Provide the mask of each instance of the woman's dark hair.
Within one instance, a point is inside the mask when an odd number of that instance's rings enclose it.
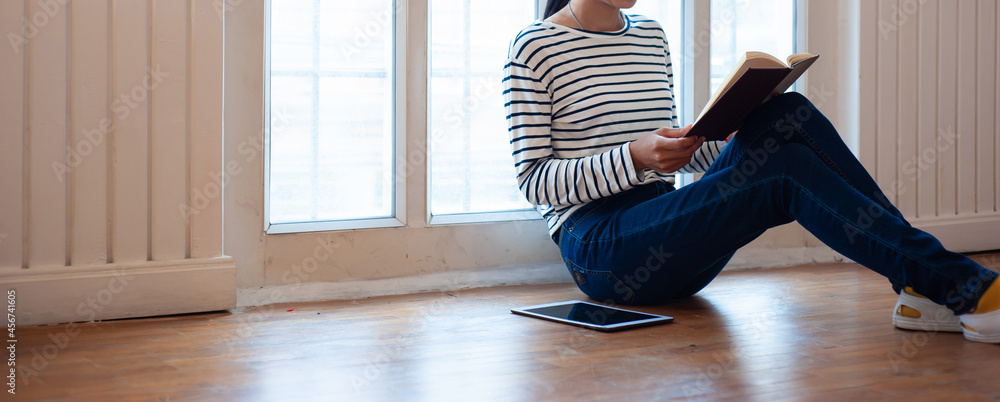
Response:
[[[548,0],[547,4],[544,11],[544,15],[543,20],[548,18],[563,8],[568,4],[570,0]]]

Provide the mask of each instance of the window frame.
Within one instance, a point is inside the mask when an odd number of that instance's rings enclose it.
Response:
[[[406,98],[407,30],[408,0],[392,0],[392,54],[392,114],[391,148],[393,152],[392,181],[392,209],[391,216],[370,218],[286,223],[271,223],[270,212],[271,114],[271,51],[271,10],[272,0],[265,0],[264,25],[264,100],[263,104],[264,128],[264,201],[263,221],[265,234],[282,234],[327,231],[405,227],[407,223],[406,215],[407,205],[407,180],[406,169],[407,163]]]

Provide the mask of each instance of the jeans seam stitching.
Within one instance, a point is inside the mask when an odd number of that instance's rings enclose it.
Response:
[[[611,279],[624,289],[628,290],[629,294],[628,297],[622,298],[627,302],[631,302],[635,300],[636,296],[636,290],[629,287],[616,275],[610,270],[603,270],[599,271],[586,268],[564,257],[564,259],[568,266],[572,270],[579,271],[583,274],[605,276]]]
[[[859,230],[860,234],[877,242],[906,258],[917,263],[924,268],[929,268],[933,266],[923,259],[909,256],[904,252],[885,240],[866,231],[854,224],[848,219],[840,215],[821,202],[813,193],[809,191],[800,183],[792,177],[787,178],[798,187],[819,205],[826,210],[832,215],[838,218],[844,222]],[[956,282],[961,282],[941,273],[933,271],[938,274]]]
[[[711,203],[716,202],[720,199],[716,198],[709,202],[700,204],[698,207],[686,210],[665,220],[670,220],[682,217],[693,213]],[[618,238],[629,236],[651,229],[649,228],[664,221],[656,221],[655,223],[651,223],[641,228],[626,233],[622,233]],[[579,239],[580,244],[590,244],[606,242],[615,240],[615,238],[602,238],[588,241],[586,241]],[[770,178],[740,190],[740,192],[751,189],[770,182],[779,178]]]

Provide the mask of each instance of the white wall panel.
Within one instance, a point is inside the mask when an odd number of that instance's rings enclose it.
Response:
[[[995,149],[995,98],[997,91],[996,72],[997,68],[996,61],[997,48],[996,35],[996,0],[980,0],[977,12],[977,47],[976,108],[977,121],[975,153],[976,169],[976,187],[975,191],[976,213],[989,213],[995,211],[995,189],[998,179]]]
[[[917,113],[917,136],[914,153],[916,160],[914,164],[916,187],[915,195],[916,207],[916,217],[936,217],[937,165],[938,157],[936,143],[938,122],[937,117],[938,93],[937,89],[938,59],[938,0],[928,0],[918,19],[918,56],[916,63],[918,74],[918,89],[915,100],[918,106]]]
[[[109,0],[86,0],[74,2],[71,10],[72,20],[70,67],[72,105],[70,146],[71,154],[69,167],[72,171],[70,206],[71,212],[71,261],[73,265],[106,263],[108,259],[108,139],[111,129],[109,74],[110,43],[108,37]]]
[[[957,102],[958,92],[957,86],[958,78],[958,53],[955,44],[958,40],[957,32],[958,10],[956,5],[940,4],[939,11],[939,47],[938,60],[938,124],[935,128],[937,132],[936,139],[940,145],[936,149],[937,155],[937,216],[955,215],[957,211],[957,184],[955,179],[957,168],[957,150],[956,143],[958,120]]]
[[[221,189],[194,213],[183,213],[195,189],[204,190],[222,170],[222,111],[223,19],[212,0],[15,0],[0,2],[0,30],[4,35],[0,56],[0,214],[0,285],[31,292],[32,302],[22,308],[29,323],[63,322],[96,319],[78,315],[75,306],[105,289],[108,276],[133,275],[127,290],[110,301],[98,319],[201,311],[235,305],[235,266],[231,258],[223,257]],[[175,300],[187,288],[211,293],[182,304]],[[80,282],[83,272],[101,279]],[[73,289],[69,291],[37,293],[39,289]],[[10,45],[10,32],[19,40]]]
[[[28,184],[28,241],[30,266],[65,265],[67,261],[67,182],[72,174],[58,168],[67,164],[66,146],[68,138],[67,121],[68,102],[67,95],[68,13],[64,8],[51,6],[58,3],[41,0],[31,3],[29,15],[45,15],[49,17],[32,19],[46,22],[37,24],[37,33],[27,44],[28,67],[31,71],[28,77],[29,85],[26,103],[28,108]]]
[[[898,108],[898,123],[896,136],[897,160],[897,178],[901,186],[897,196],[896,205],[904,215],[912,217],[916,216],[917,192],[917,171],[920,167],[917,161],[918,119],[917,100],[918,90],[922,85],[918,78],[918,45],[919,19],[915,15],[908,17],[906,23],[900,24],[897,40],[897,77],[913,77],[910,81],[898,80],[896,84]]]
[[[112,67],[114,71],[112,111],[115,115],[117,128],[112,138],[112,175],[113,179],[112,202],[112,261],[117,262],[147,261],[148,242],[149,198],[148,176],[149,126],[148,111],[152,74],[149,64],[149,38],[148,3],[138,1],[115,1],[112,22],[112,32],[114,47]]]
[[[858,33],[858,52],[857,59],[866,61],[858,63],[858,112],[865,110],[877,111],[878,101],[876,91],[870,89],[876,86],[878,72],[878,55],[874,40],[863,41],[859,38],[878,38],[878,3],[873,1],[863,1],[857,3]],[[858,113],[857,149],[854,150],[865,167],[874,175],[877,170],[877,136],[875,132],[877,125],[877,113]]]
[[[180,1],[154,1],[153,54],[152,66],[169,73],[158,85],[151,101],[151,166],[153,179],[151,193],[151,255],[153,260],[165,260],[185,258],[187,251],[188,228],[186,219],[181,215],[179,207],[187,202],[188,192],[187,188],[188,126],[188,95],[187,76],[188,54],[187,50],[189,34],[187,30],[189,3]]]
[[[1000,137],[1000,124],[995,124],[993,132],[994,146],[994,172],[1000,172],[1000,161],[996,161],[1000,158]],[[996,93],[1000,91],[1000,68],[994,68],[996,89],[994,93],[995,105],[996,110],[993,116],[1000,116],[1000,96]],[[994,179],[994,211],[1000,212],[1000,182],[1000,178]],[[1000,49],[995,54],[994,66],[1000,66]],[[994,21],[1000,22],[1000,7],[996,7]],[[996,29],[995,44],[1000,45],[1000,29]]]
[[[879,39],[877,52],[876,113],[877,134],[875,151],[877,160],[876,171],[873,176],[886,190],[888,198],[895,203],[898,203],[900,193],[906,193],[906,189],[899,184],[897,173],[897,148],[898,104],[898,92],[897,79],[885,79],[881,77],[895,77],[898,73],[898,29],[889,29],[883,28],[878,30]],[[879,21],[892,21],[896,0],[878,0],[878,7]]]
[[[24,211],[22,190],[24,174],[23,165],[25,123],[24,119],[25,51],[23,44],[19,41],[15,44],[0,46],[0,97],[0,137],[4,146],[0,146],[0,268],[18,268],[22,266],[23,229]],[[0,26],[16,28],[20,26],[25,14],[24,2],[17,1],[4,4],[0,17]],[[13,32],[20,38],[21,30],[17,29]]]
[[[191,205],[198,212],[191,215],[191,258],[219,256],[222,252],[223,192],[222,186],[224,173],[221,162],[222,154],[223,78],[223,15],[219,13],[214,2],[193,0],[190,24],[193,39],[190,43],[191,91],[190,106],[192,111],[191,134]]]
[[[994,0],[945,1],[941,0],[879,0],[877,6],[863,1],[861,5],[861,100],[874,98],[875,107],[860,107],[861,135],[874,143],[876,154],[866,159],[879,183],[912,222],[938,236],[948,247],[963,251],[1000,249],[1000,214],[998,210],[998,143],[996,139],[998,75],[998,10]],[[871,18],[865,13],[875,11],[878,18]]]
[[[214,189],[222,169],[222,97],[223,19],[211,0],[164,1],[142,0],[27,0],[0,3],[0,19],[6,32],[19,35],[12,46],[9,34],[0,50],[0,125],[4,140],[0,159],[0,267],[68,266],[217,257],[222,255],[222,194]],[[206,197],[195,201],[195,192]]]
[[[942,178],[946,180],[954,180],[957,184],[957,214],[962,215],[975,213],[976,196],[975,191],[975,147],[977,134],[976,129],[977,115],[976,94],[977,90],[976,73],[978,58],[976,43],[977,3],[970,1],[956,1],[958,8],[958,42],[951,45],[956,47],[958,51],[957,108],[957,169],[956,176]]]

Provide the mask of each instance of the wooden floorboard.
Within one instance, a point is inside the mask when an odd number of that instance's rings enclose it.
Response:
[[[616,333],[602,333],[510,314],[510,308],[585,297],[572,285],[518,286],[343,301],[284,304],[229,312],[80,324],[17,328],[17,364],[21,369],[16,397],[22,400],[224,400],[269,401],[310,400],[659,400],[677,398],[700,400],[1000,400],[1000,346],[965,341],[961,334],[912,332],[893,328],[890,314],[896,298],[885,278],[851,263],[725,273],[697,296],[663,306],[635,308],[676,317],[671,324]],[[1000,254],[974,256],[992,269],[1000,268]]]

